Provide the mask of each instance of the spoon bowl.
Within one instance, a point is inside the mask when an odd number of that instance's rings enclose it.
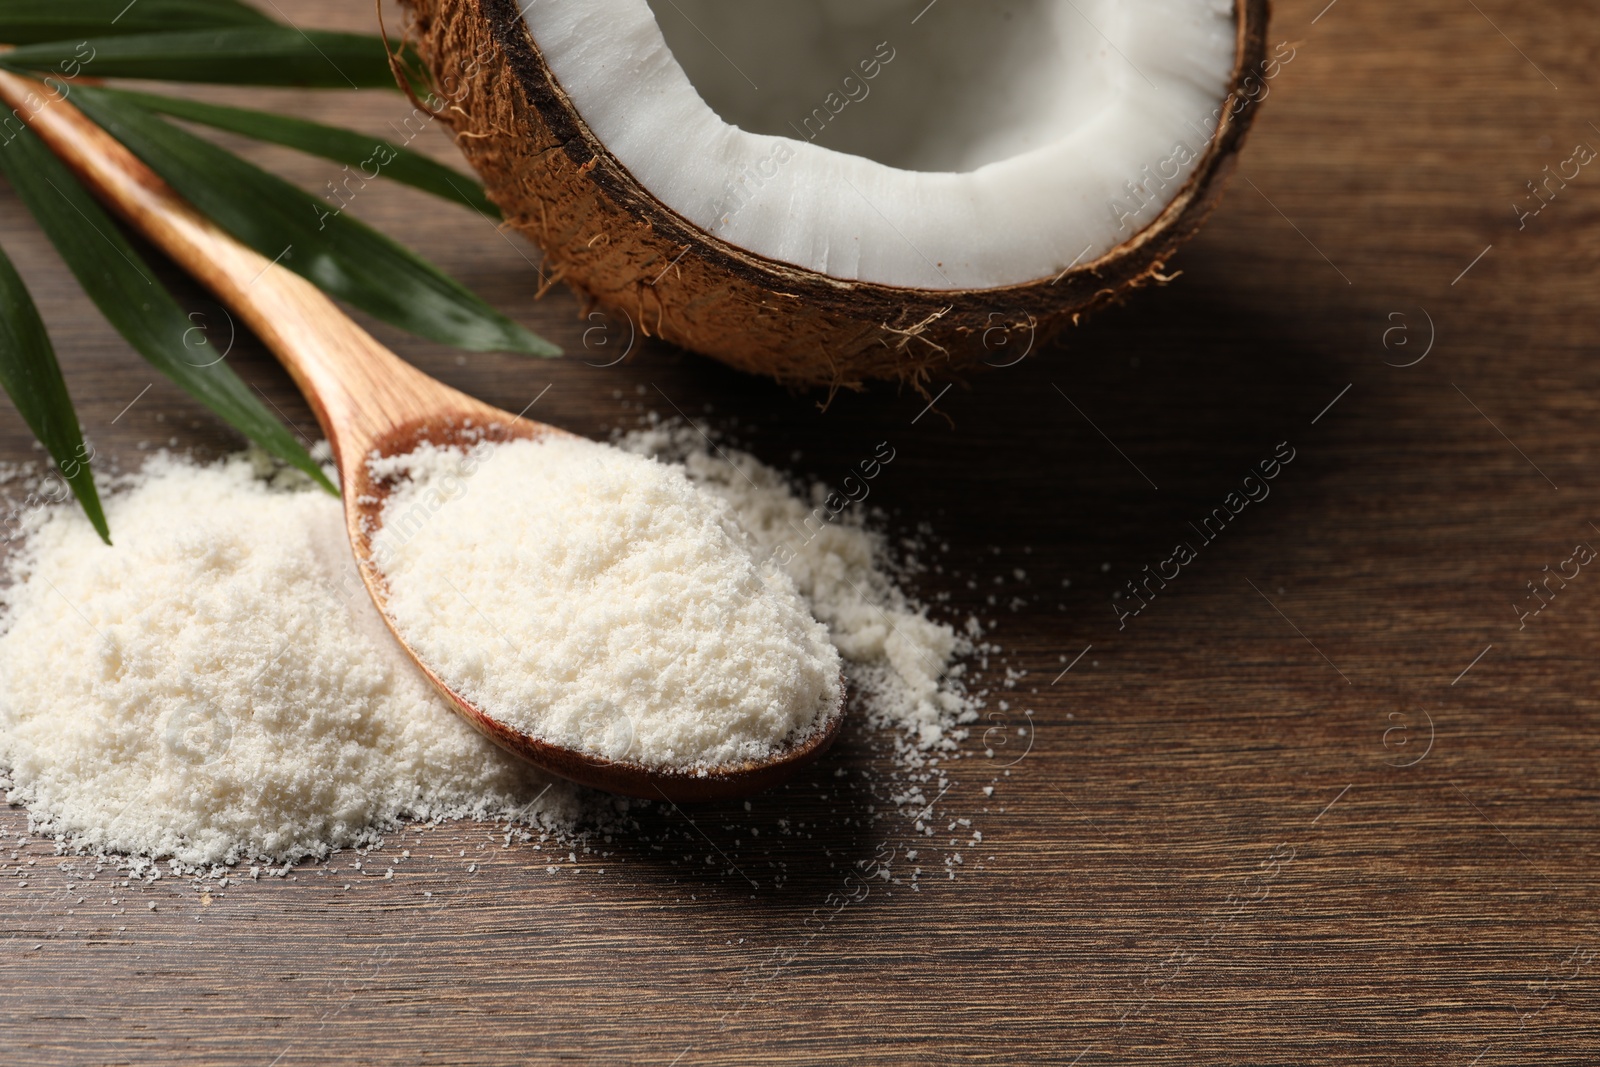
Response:
[[[237,241],[199,213],[126,148],[65,100],[55,100],[35,81],[0,70],[0,96],[105,203],[203,283],[274,352],[304,393],[331,445],[342,488],[347,532],[364,584],[396,640],[458,714],[496,744],[548,773],[614,793],[683,803],[745,796],[777,785],[820,756],[838,736],[846,714],[843,686],[839,704],[810,732],[758,761],[700,769],[673,769],[609,759],[551,743],[510,726],[471,704],[423,661],[395,626],[387,605],[387,585],[372,556],[372,538],[382,525],[383,506],[394,484],[372,477],[370,459],[408,454],[426,442],[443,448],[565,434],[563,430],[497,409],[433,379],[400,359],[354,322],[314,285]]]
[[[368,448],[353,453],[360,460],[348,466],[340,463],[348,535],[364,584],[397,641],[456,712],[494,743],[541,769],[578,783],[616,794],[681,802],[699,802],[748,796],[782,783],[829,748],[844,725],[846,700],[842,683],[839,702],[817,728],[762,760],[695,770],[654,767],[626,760],[613,760],[551,743],[488,715],[455,690],[418,656],[397,628],[387,607],[388,589],[384,574],[373,561],[372,541],[382,526],[384,506],[395,486],[392,481],[374,478],[367,459],[406,455],[425,444],[459,448],[568,433],[555,427],[516,416],[457,394],[471,404],[455,410],[453,417],[399,425],[371,441]]]

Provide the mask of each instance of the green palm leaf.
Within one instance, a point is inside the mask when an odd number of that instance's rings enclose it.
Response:
[[[152,33],[36,43],[14,49],[3,57],[6,65],[42,73],[217,83],[347,89],[396,87],[384,41],[373,36],[291,28],[273,25]]]
[[[104,90],[145,109],[281,145],[357,168],[360,173],[349,176],[360,184],[380,176],[467,206],[496,221],[501,217],[497,207],[488,200],[478,182],[419,153],[383,139],[288,116],[145,93]]]
[[[201,211],[246,244],[375,317],[421,336],[469,350],[515,352],[537,356],[559,356],[560,350],[498,312],[421,257],[322,200],[108,92],[80,86],[72,96],[84,112],[134,152]]]
[[[109,545],[109,531],[89,466],[90,456],[49,338],[33,300],[9,258],[0,250],[0,383],[37,439],[43,444],[101,538]]]
[[[313,459],[238,377],[204,340],[200,331],[97,202],[31,130],[24,130],[0,148],[0,168],[103,315],[150,363],[240,431],[277,456],[308,474],[330,492],[338,492]]]
[[[271,26],[276,24],[261,12],[232,0],[128,0],[5,0],[0,5],[0,41],[14,45],[71,40],[77,42],[93,37],[166,31],[176,24],[190,27]]]

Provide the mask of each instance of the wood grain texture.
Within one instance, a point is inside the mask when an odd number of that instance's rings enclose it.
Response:
[[[576,354],[559,365],[454,353],[372,329],[418,367],[505,410],[533,409],[549,423],[597,436],[650,410],[706,413],[769,460],[833,482],[884,439],[898,454],[873,491],[894,530],[935,529],[920,587],[955,617],[991,617],[1011,668],[1028,670],[926,821],[936,838],[885,815],[888,767],[852,732],[812,777],[744,806],[639,811],[637,833],[559,856],[473,823],[398,834],[383,851],[241,885],[122,890],[59,868],[47,842],[0,849],[0,1008],[6,1064],[196,1063],[1095,1064],[1590,1064],[1600,1061],[1600,857],[1596,857],[1600,577],[1585,571],[1521,629],[1512,605],[1596,531],[1599,172],[1587,166],[1521,228],[1511,206],[1580,142],[1597,145],[1596,5],[1287,0],[1268,39],[1293,42],[1222,208],[1174,264],[1182,278],[938,402],[882,389],[818,405],[687,354],[641,342],[618,364],[629,324],[591,319],[563,292],[534,303],[537,254],[474,217],[408,192],[368,187],[351,205]],[[0,233],[38,297],[90,435],[126,468],[168,441],[209,454],[236,446],[226,429],[149,371],[104,325],[7,192]],[[388,95],[202,92],[213,98],[277,102],[378,133],[408,111]],[[984,833],[950,880],[934,859],[917,883],[843,890],[854,863],[893,851],[896,878],[972,830]],[[1111,594],[1188,538],[1199,557],[1120,630]],[[1213,542],[1189,532],[1283,441],[1296,457]],[[287,377],[246,337],[228,358],[308,434],[313,424]],[[276,3],[304,25],[366,27],[364,0]],[[249,153],[319,191],[338,167],[254,147]],[[0,417],[0,458],[34,456],[19,420]],[[452,148],[433,130],[415,142],[448,159]]]

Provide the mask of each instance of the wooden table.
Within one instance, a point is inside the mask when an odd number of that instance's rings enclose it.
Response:
[[[1293,43],[1223,207],[1177,264],[1183,276],[1019,363],[927,401],[888,389],[838,397],[830,407],[645,342],[622,364],[565,292],[536,301],[532,250],[424,197],[372,187],[352,206],[575,353],[559,364],[455,353],[381,332],[425,370],[513,411],[546,388],[541,417],[595,436],[672,405],[710,417],[769,460],[830,480],[886,439],[899,455],[875,491],[892,531],[929,521],[948,550],[917,588],[949,595],[948,618],[988,617],[1020,684],[977,730],[925,837],[883,811],[881,764],[858,736],[813,776],[752,806],[642,813],[640,833],[570,856],[506,842],[496,826],[463,824],[396,835],[357,872],[350,853],[282,880],[121,890],[58,868],[47,842],[0,856],[0,1061],[32,1063],[749,1063],[1592,1064],[1600,1061],[1600,856],[1596,856],[1600,576],[1585,570],[1523,626],[1513,605],[1596,532],[1600,171],[1587,167],[1522,227],[1512,205],[1580,142],[1600,146],[1596,6],[1453,0],[1283,0],[1272,37]],[[0,227],[53,328],[79,409],[102,453],[135,466],[140,441],[216,454],[236,439],[125,349],[6,192]],[[918,885],[884,883],[840,901],[846,872],[880,848],[947,854],[945,825],[965,818],[983,833],[950,880],[936,860]],[[232,93],[380,132],[405,111],[393,95]],[[1215,540],[1202,545],[1192,529],[1284,441],[1296,458]],[[1119,628],[1114,592],[1185,539],[1202,551],[1141,613]],[[284,375],[246,338],[232,362],[302,428],[312,421]],[[366,29],[370,4],[277,0],[296,22]],[[255,148],[251,154],[318,190],[336,167]],[[0,459],[32,455],[19,420],[2,419]]]

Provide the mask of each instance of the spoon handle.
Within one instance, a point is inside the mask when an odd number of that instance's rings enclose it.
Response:
[[[347,461],[357,464],[370,446],[397,426],[425,418],[451,390],[402,361],[357,324],[313,284],[244,245],[203,216],[129,150],[70,103],[37,82],[0,69],[0,98],[110,207],[218,296],[273,352],[308,399],[345,474]]]

